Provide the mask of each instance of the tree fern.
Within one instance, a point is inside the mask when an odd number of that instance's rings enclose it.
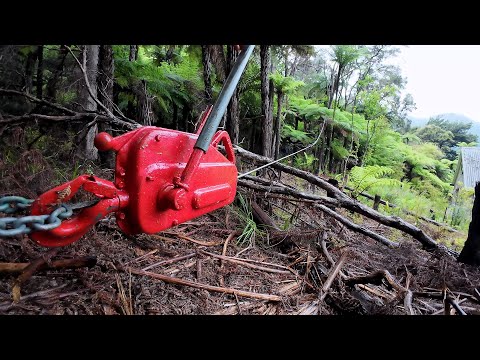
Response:
[[[396,179],[388,178],[384,177],[394,173],[394,170],[388,167],[375,165],[360,167],[356,166],[351,169],[350,174],[349,181],[350,185],[354,188],[354,196],[358,196],[358,194],[364,191],[368,191],[368,189],[375,185],[378,186],[396,186],[403,187],[405,184],[400,181]]]
[[[297,130],[292,126],[288,124],[285,124],[282,129],[282,137],[287,137],[291,139],[293,141],[297,141],[301,142],[305,145],[309,144],[313,142],[313,138],[307,133],[303,131]]]

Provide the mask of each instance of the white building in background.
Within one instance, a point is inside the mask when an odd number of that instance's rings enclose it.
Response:
[[[461,147],[457,167],[455,174],[453,183],[454,187],[453,194],[455,198],[461,188],[474,188],[477,182],[480,182],[480,147]]]

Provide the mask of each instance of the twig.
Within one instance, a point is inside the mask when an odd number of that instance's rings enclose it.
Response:
[[[229,288],[214,286],[209,285],[190,281],[151,272],[144,271],[137,269],[132,268],[128,268],[131,273],[136,275],[147,276],[169,283],[180,285],[188,286],[214,292],[229,294],[252,298],[263,300],[274,301],[281,301],[281,297],[276,295],[257,293],[240,290]],[[120,268],[124,271],[124,269]]]
[[[59,252],[60,248],[53,248],[44,254],[40,257],[32,261],[22,272],[15,281],[12,290],[12,295],[14,303],[18,303],[20,301],[21,295],[20,289],[22,284],[28,280],[39,268],[43,266],[50,261],[51,257],[55,256]]]
[[[352,286],[356,284],[362,284],[369,283],[377,285],[381,285],[384,278],[391,287],[400,292],[406,292],[406,289],[398,283],[394,277],[386,270],[382,270],[365,276],[355,277],[349,278],[344,281],[347,286]]]
[[[346,260],[349,254],[349,250],[348,249],[343,252],[343,253],[335,265],[330,272],[330,273],[321,290],[322,296],[321,294],[320,300],[322,301],[324,300],[326,296],[328,291],[333,283],[334,280],[336,276],[337,276]]]
[[[202,275],[202,271],[201,258],[198,257],[196,261],[196,274],[197,280],[199,280],[200,282]]]
[[[448,301],[446,289],[445,288],[442,292],[444,307],[444,315],[450,315],[450,302]]]
[[[58,104],[52,103],[43,99],[40,99],[29,94],[22,92],[14,90],[8,89],[0,89],[0,94],[14,95],[26,97],[28,99],[33,102],[40,103],[63,112],[67,114],[72,115],[76,114],[77,113],[72,110],[64,107]]]
[[[322,251],[327,259],[333,267],[334,264],[335,266],[335,262],[329,252],[326,246],[326,240],[327,234],[325,231],[322,236],[322,239],[320,244],[321,246]],[[342,279],[346,279],[347,277],[341,270],[340,272],[340,276]]]
[[[454,308],[460,315],[467,315],[467,313],[462,309],[458,303],[454,301],[451,297],[447,295],[447,300]]]
[[[228,236],[224,243],[222,252],[222,256],[226,256],[226,252],[228,244],[229,244],[230,240],[232,240],[236,233],[236,231],[234,231]],[[223,260],[220,260],[219,276],[219,280],[220,286],[225,287],[223,274],[224,264]]]
[[[65,46],[77,63],[84,76],[84,79],[87,90],[90,96],[100,108],[104,110],[108,117],[109,117],[117,121],[122,121],[115,116],[104,104],[100,102],[96,96],[95,97],[91,88],[87,73],[84,67],[76,56],[72,51],[69,46]],[[141,125],[130,119],[126,118],[125,119],[126,121],[139,126],[140,127]],[[86,60],[86,56],[84,53],[84,60]]]
[[[151,251],[134,259],[129,261],[124,264],[126,265],[132,263],[137,262],[146,258],[149,256],[154,254],[158,252],[159,250],[157,249],[155,249]]]
[[[476,289],[478,288],[474,288],[474,295],[478,302],[479,300],[480,302],[480,292]]]
[[[436,299],[444,299],[444,296],[442,291],[432,292],[424,292],[416,291],[412,294],[416,297],[420,297]],[[471,301],[476,303],[480,303],[480,301],[474,296],[473,295],[461,292],[452,292],[452,294],[463,297]]]
[[[258,261],[256,260],[243,258],[235,257],[236,259],[247,262],[255,263],[257,264],[271,266],[276,267],[290,271],[293,274],[297,276],[298,276],[298,273],[290,267],[277,264]]]
[[[185,240],[204,246],[215,246],[220,245],[223,243],[222,241],[218,242],[212,242],[214,241],[209,242],[197,240],[191,238],[177,233],[167,233],[173,235],[181,239]],[[149,235],[152,237],[156,238],[160,240],[173,240],[159,235]]]
[[[52,261],[50,265],[46,263],[39,265],[36,271],[45,270],[59,269],[63,268],[65,269],[72,268],[91,267],[95,266],[97,261],[96,257],[86,256],[72,259],[65,259]],[[0,273],[4,272],[9,273],[16,273],[21,272],[27,268],[31,263],[0,263]]]
[[[241,315],[242,315],[240,305],[237,294],[235,292],[234,294],[235,298],[237,307],[238,309],[238,314]]]
[[[172,264],[176,262],[194,257],[197,254],[195,253],[191,253],[189,254],[180,256],[170,259],[161,261],[148,266],[142,269],[142,271],[144,271],[149,270],[162,265]]]
[[[207,255],[223,260],[241,265],[247,267],[258,270],[266,272],[282,274],[290,274],[290,271],[269,268],[261,266],[259,266],[240,260],[237,258],[226,256],[216,254],[200,250],[201,253]]]
[[[410,282],[412,277],[411,273],[407,271],[406,288],[406,293],[404,299],[404,306],[407,313],[407,314],[411,315],[415,315],[415,313],[412,306],[412,299],[413,295],[411,290],[409,290]]]
[[[46,295],[55,291],[63,288],[67,286],[67,284],[63,284],[63,285],[58,286],[50,289],[38,291],[38,292],[33,293],[23,296],[21,296],[20,301],[28,300],[34,298],[40,297]]]
[[[361,289],[369,292],[379,297],[384,298],[388,300],[392,300],[392,298],[384,293],[383,293],[376,289],[368,286],[364,284],[359,284],[356,286]]]
[[[399,247],[399,244],[391,241],[383,236],[376,233],[362,226],[356,224],[327,207],[321,204],[314,204],[314,208],[315,207],[331,216],[351,230],[358,232],[384,244],[390,247],[395,248]]]

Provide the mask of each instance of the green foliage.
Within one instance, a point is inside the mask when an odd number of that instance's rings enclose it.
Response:
[[[282,129],[282,138],[289,138],[291,141],[296,142],[301,142],[305,145],[307,145],[313,142],[313,138],[307,133],[303,131],[299,130],[297,130],[292,126],[288,124],[285,124]]]
[[[149,93],[153,95],[160,109],[167,113],[171,112],[171,104],[174,103],[180,107],[193,101],[195,93],[200,90],[203,85],[201,78],[198,75],[200,71],[200,66],[197,61],[184,52],[182,55],[182,61],[169,63],[165,62],[158,62],[158,52],[156,47],[140,46],[137,61],[129,61],[127,49],[123,46],[114,46],[115,62],[115,77],[118,85],[123,88],[138,86],[139,81],[145,81]],[[125,94],[120,104],[120,109],[132,100],[127,97],[132,94]]]
[[[464,230],[466,230],[471,220],[471,214],[473,205],[474,193],[474,189],[461,187],[458,192],[455,198],[451,211],[451,218],[450,222],[451,226],[461,227]]]
[[[456,147],[461,146],[473,146],[469,144],[476,144],[477,136],[468,132],[471,129],[472,123],[465,123],[458,121],[454,122],[448,121],[440,117],[430,118],[426,126],[416,129],[415,134],[424,141],[435,143],[445,154],[448,160],[454,160],[457,155]]]
[[[232,208],[234,213],[240,221],[239,227],[240,235],[237,239],[237,244],[241,246],[254,246],[257,237],[263,238],[265,234],[264,230],[259,229],[253,218],[251,207],[248,201],[239,193],[237,193],[237,198],[238,206]]]
[[[332,153],[335,159],[339,160],[343,160],[347,158],[349,156],[350,152],[346,149],[343,147],[343,143],[339,140],[338,139],[334,139],[331,146],[332,148]]]
[[[397,186],[404,187],[405,184],[396,179],[387,178],[386,176],[393,174],[394,171],[391,168],[382,166],[374,165],[369,166],[361,167],[356,166],[351,169],[349,178],[350,186],[354,188],[354,196],[358,196],[358,194],[364,191],[368,191],[373,185],[380,186]]]
[[[314,156],[305,152],[299,154],[295,156],[295,160],[294,163],[295,167],[305,170],[312,170],[313,165],[315,160]]]
[[[275,88],[283,94],[292,93],[300,87],[305,85],[302,81],[298,81],[293,78],[294,77],[288,76],[286,77],[281,74],[277,72],[270,75],[270,79],[272,79],[274,84]]]

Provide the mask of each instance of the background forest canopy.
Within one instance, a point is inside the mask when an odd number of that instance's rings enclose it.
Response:
[[[338,179],[341,185],[349,186],[355,198],[362,191],[380,195],[384,200],[419,214],[465,228],[468,224],[470,213],[470,190],[465,190],[453,211],[447,215],[459,146],[476,146],[477,136],[469,133],[472,123],[449,122],[439,117],[431,118],[425,126],[413,128],[407,116],[415,107],[413,96],[401,93],[406,83],[400,68],[389,61],[399,54],[399,47],[383,45],[333,45],[325,49],[309,45],[262,45],[256,47],[229,105],[222,126],[229,132],[232,142],[254,152],[276,159],[313,143],[321,131],[320,141],[312,148],[287,160],[297,167]],[[238,54],[232,45],[9,45],[0,47],[0,131],[3,163],[19,161],[21,151],[37,149],[55,169],[59,183],[71,179],[94,164],[102,164],[112,168],[112,154],[98,153],[93,145],[93,138],[98,131],[107,131],[116,135],[141,125],[162,127],[193,132],[202,112],[215,101]],[[37,194],[55,185],[38,183]]]

